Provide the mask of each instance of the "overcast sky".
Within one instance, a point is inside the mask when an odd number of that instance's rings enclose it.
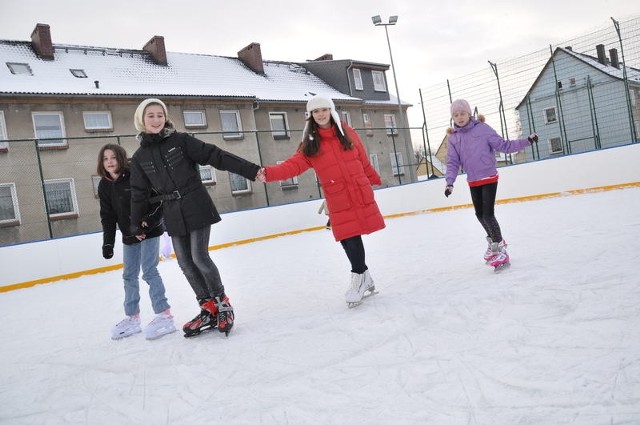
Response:
[[[155,35],[164,36],[167,51],[228,56],[237,56],[238,51],[252,42],[260,43],[264,60],[306,61],[331,52],[335,59],[351,59],[390,64],[389,53],[384,28],[372,25],[371,16],[380,15],[385,23],[390,15],[399,15],[397,25],[388,28],[401,98],[415,105],[409,116],[412,127],[421,125],[418,90],[483,69],[489,60],[499,62],[522,56],[611,25],[611,17],[622,20],[640,13],[638,0],[496,0],[492,1],[378,0],[333,0],[311,1],[273,0],[231,1],[199,0],[113,0],[102,2],[82,0],[0,0],[0,39],[29,40],[36,23],[50,24],[53,43],[140,49]],[[388,73],[390,92],[395,93],[392,75]]]

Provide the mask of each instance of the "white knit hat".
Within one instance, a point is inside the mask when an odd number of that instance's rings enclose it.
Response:
[[[313,119],[311,115],[312,111],[317,109],[326,108],[330,109],[330,113],[338,128],[340,132],[344,135],[344,131],[341,124],[340,117],[335,108],[335,105],[333,101],[330,97],[323,95],[314,95],[307,103],[306,108],[308,115],[307,120]]]
[[[138,106],[135,112],[134,117],[134,125],[137,131],[141,132],[145,132],[144,118],[144,114],[146,107],[152,104],[156,104],[160,105],[163,109],[165,117],[165,120],[168,120],[168,113],[166,105],[160,100],[155,98],[148,98],[141,102]]]

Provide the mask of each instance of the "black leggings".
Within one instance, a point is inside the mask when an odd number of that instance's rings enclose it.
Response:
[[[365,262],[365,251],[363,243],[361,236],[355,236],[350,238],[342,240],[340,242],[344,249],[349,260],[351,264],[351,271],[354,273],[362,274],[368,269]]]
[[[502,241],[502,236],[500,226],[495,217],[494,210],[497,188],[497,182],[470,188],[471,196],[476,216],[488,235],[494,243]]]

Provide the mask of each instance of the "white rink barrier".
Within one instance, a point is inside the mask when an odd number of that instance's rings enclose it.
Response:
[[[617,189],[632,186],[640,187],[640,144],[619,147],[499,168],[500,178],[497,202],[511,202],[603,190]],[[0,247],[0,292],[121,268],[121,243],[118,234],[116,238],[115,256],[110,260],[104,260],[101,255],[102,233],[98,232],[71,237]],[[306,231],[324,229],[324,215],[318,216],[317,211],[322,199],[297,203],[224,214],[223,220],[212,228],[210,243],[212,249]],[[448,198],[444,197],[445,179],[428,180],[402,186],[376,190],[375,195],[384,216],[388,218],[404,215],[468,207],[472,204],[464,175],[459,175],[456,182],[454,195]]]

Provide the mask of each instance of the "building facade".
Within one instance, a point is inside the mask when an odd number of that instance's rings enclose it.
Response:
[[[357,130],[366,146],[372,162],[380,173],[385,186],[413,181],[408,164],[414,152],[405,150],[404,135],[398,128],[398,103],[386,90],[386,65],[355,61],[362,77],[362,90],[352,93],[348,88],[351,73],[334,76],[326,69],[338,69],[344,63],[327,57],[304,63],[263,60],[259,43],[252,43],[239,51],[237,57],[165,52],[164,37],[155,36],[140,50],[53,44],[49,25],[37,24],[29,41],[0,40],[0,56],[5,63],[0,73],[0,245],[72,235],[100,230],[96,171],[98,150],[106,143],[120,143],[131,156],[137,147],[133,119],[135,108],[144,98],[157,97],[166,103],[170,117],[178,130],[192,133],[200,139],[259,164],[273,164],[288,158],[298,147],[304,125],[306,101],[312,95],[322,93],[333,98],[341,117]],[[225,212],[320,198],[322,194],[312,170],[288,182],[266,185],[248,181],[233,174],[202,166],[201,176],[219,210]]]

